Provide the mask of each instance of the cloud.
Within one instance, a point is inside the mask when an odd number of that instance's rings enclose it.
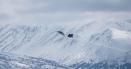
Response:
[[[89,11],[94,12],[103,11],[101,12],[107,11],[107,12],[111,11],[112,12],[116,11],[120,12],[123,11],[130,12],[131,10],[130,5],[131,7],[130,0],[0,0],[0,22],[3,23],[56,23],[61,22],[59,23],[68,22],[76,21],[78,22],[83,20],[86,19],[87,15],[86,17],[85,12]]]
[[[129,0],[5,0],[7,1],[3,0],[0,0],[0,4],[1,2],[0,7],[1,11],[0,12],[4,12],[5,14],[5,12],[13,14],[11,13],[21,13],[19,14],[25,13],[23,14],[28,13],[26,14],[42,13],[47,12],[47,13],[51,12],[55,13],[56,12],[76,12],[91,11],[131,11],[131,1]]]
[[[104,10],[111,11],[130,11],[131,9],[131,4],[130,0],[74,0],[76,1],[72,0],[48,0],[47,3],[48,3],[48,7],[46,8],[48,12],[49,11],[106,11]]]

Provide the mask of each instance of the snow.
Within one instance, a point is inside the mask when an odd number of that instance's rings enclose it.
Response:
[[[23,68],[29,68],[29,66],[25,64],[20,63],[15,61],[11,61],[10,63]]]
[[[130,35],[131,37],[131,32],[124,31],[113,28],[112,31],[112,38],[115,39],[131,39],[131,38]]]
[[[131,54],[131,36],[131,26],[129,16],[131,15],[127,15],[130,13],[116,13],[110,12],[104,13],[106,12],[101,12],[95,13],[87,12],[82,15],[82,16],[87,17],[83,19],[78,21],[65,22],[61,23],[60,22],[48,23],[44,22],[37,23],[17,24],[19,23],[13,24],[9,24],[1,25],[0,28],[0,52],[4,52],[11,53],[17,55],[24,56],[24,55],[38,58],[42,58],[55,61],[61,64],[68,65],[72,65],[74,64],[83,62],[88,63],[96,62],[109,61],[114,61],[121,62],[125,61],[130,63],[131,59],[130,60]],[[28,67],[24,64],[13,62],[13,64],[15,64],[19,66]],[[70,32],[74,34],[73,38],[69,38],[67,37]],[[65,36],[60,35],[57,31],[61,31],[66,34],[65,35]],[[126,56],[127,57],[129,58],[127,60]]]

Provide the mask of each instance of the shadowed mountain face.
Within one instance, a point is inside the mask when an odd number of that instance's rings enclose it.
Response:
[[[0,69],[130,69],[131,67],[131,63],[125,63],[125,62],[121,64],[119,63],[116,62],[118,61],[110,61],[112,62],[104,61],[99,62],[95,63],[93,62],[91,63],[81,62],[70,65],[67,65],[61,64],[52,60],[42,59],[44,58],[38,58],[26,56],[20,57],[13,54],[5,53],[1,53],[0,56]]]

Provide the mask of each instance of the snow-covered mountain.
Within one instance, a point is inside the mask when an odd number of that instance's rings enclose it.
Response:
[[[13,54],[5,53],[1,53],[0,56],[0,69],[129,69],[131,68],[130,64],[131,65],[130,63],[126,63],[120,64],[116,62],[118,61],[113,61],[109,62],[107,61],[103,61],[95,63],[93,62],[91,63],[81,62],[70,65],[66,66],[68,65],[61,64],[56,62],[52,60],[42,59],[44,58],[39,58],[24,56],[23,57],[17,56]]]
[[[54,61],[62,65],[68,65],[64,67],[74,68],[72,65],[75,65],[77,68],[74,69],[80,68],[80,66],[84,66],[84,67],[88,68],[89,64],[87,63],[97,63],[97,64],[101,63],[104,65],[107,65],[102,62],[107,62],[113,63],[114,61],[118,64],[131,63],[131,19],[124,19],[126,20],[113,21],[109,20],[111,21],[100,22],[92,20],[88,22],[84,23],[73,23],[72,25],[67,23],[63,24],[36,24],[22,24],[24,25],[17,24],[13,24],[1,25],[0,28],[0,53],[5,53],[3,52],[15,54],[15,55],[24,56],[24,55],[36,58],[39,60],[39,58],[41,58]],[[5,56],[2,55],[0,64],[5,66],[6,63],[6,66],[9,59],[6,60]],[[25,65],[16,62],[22,62],[21,60],[22,58],[27,59],[23,57],[19,60],[11,58],[10,62],[14,62],[19,65]],[[69,34],[73,34],[73,37],[71,38],[68,37]],[[58,31],[64,32],[62,36]],[[29,65],[30,64],[31,64],[30,60],[32,60],[33,59],[29,59]],[[22,61],[24,62],[28,62],[28,61]],[[36,63],[38,62],[40,61],[36,61]],[[7,68],[2,68],[5,69]]]

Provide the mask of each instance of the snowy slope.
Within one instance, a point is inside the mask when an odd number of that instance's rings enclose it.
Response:
[[[29,57],[25,56],[23,57],[17,56],[13,54],[5,53],[1,53],[0,56],[0,69],[73,69],[70,67],[65,66],[67,65],[61,65],[58,63],[54,61],[44,59],[40,58]]]
[[[130,63],[128,63],[120,64],[115,61],[110,62],[106,61],[103,61],[95,63],[91,63],[81,62],[70,65],[66,66],[68,65],[61,64],[57,62],[54,61],[41,58],[38,58],[26,56],[21,57],[14,54],[5,53],[1,53],[0,56],[0,69],[129,69],[131,68],[130,64],[131,65]]]
[[[89,16],[88,17],[85,22],[84,20],[80,21],[76,21],[64,23],[24,23],[20,24],[18,23],[8,24],[4,24],[0,25],[0,53],[4,54],[0,58],[1,61],[0,65],[5,67],[5,68],[2,69],[6,69],[6,65],[10,65],[10,63],[8,64],[8,61],[10,61],[3,58],[5,51],[7,55],[10,53],[14,55],[20,56],[20,58],[26,59],[26,57],[22,57],[25,55],[29,57],[37,58],[38,59],[40,58],[45,59],[50,61],[54,61],[60,65],[64,65],[64,67],[69,67],[69,69],[73,68],[75,69],[80,68],[85,69],[83,68],[88,68],[93,66],[93,68],[101,66],[108,66],[108,64],[112,64],[112,65],[116,64],[117,65],[113,67],[119,67],[119,65],[124,64],[128,66],[130,66],[131,60],[131,19],[129,19],[129,17],[124,16],[120,14],[107,15],[107,13],[97,13],[99,14],[93,13],[85,13]],[[17,69],[17,65],[20,69],[19,65],[22,66],[26,67],[26,64],[24,64],[18,63],[22,60],[18,60],[14,61],[12,62],[11,60],[11,64],[17,64],[12,66]],[[73,38],[69,38],[67,34],[74,34]],[[61,30],[64,34],[64,36],[57,32]],[[17,57],[15,58],[9,57],[13,60],[19,58]],[[27,65],[27,68],[28,69],[30,68],[29,65]],[[51,68],[49,69],[55,69],[55,67]],[[23,63],[27,63],[24,60]],[[28,64],[31,64],[30,60]],[[28,59],[31,60],[31,59],[32,58]],[[102,16],[99,15],[101,14]],[[48,66],[51,67],[53,66]]]
[[[40,25],[42,24],[36,25],[21,25],[17,24],[11,25],[10,24],[6,25],[2,25],[0,28],[0,51],[3,52],[7,52],[16,54],[21,55],[26,55],[34,57],[42,57],[48,59],[49,59],[65,64],[71,64],[82,61],[89,62],[92,60],[96,62],[106,60],[113,60],[120,59],[120,61],[125,60],[125,56],[127,56],[131,57],[131,36],[131,23],[129,18],[128,20],[118,21],[106,21],[102,23],[92,20],[86,23],[77,23],[71,26],[69,25],[71,24],[58,24]],[[70,33],[71,33],[75,34],[73,38],[69,38],[66,36]],[[65,33],[65,36],[63,36],[56,31],[61,31]],[[130,61],[129,57],[127,61]]]

